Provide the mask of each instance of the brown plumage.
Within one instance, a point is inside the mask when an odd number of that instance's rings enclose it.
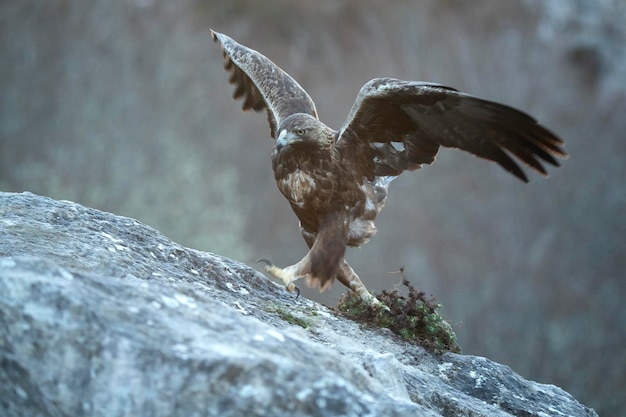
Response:
[[[287,199],[300,222],[302,235],[311,249],[301,261],[285,268],[279,268],[268,262],[266,271],[283,282],[292,291],[296,279],[305,278],[308,285],[326,288],[336,278],[366,299],[374,301],[352,269],[344,259],[345,246],[360,246],[377,232],[373,222],[385,203],[389,182],[406,170],[415,170],[434,161],[440,146],[457,148],[497,163],[524,182],[529,181],[515,159],[544,175],[548,174],[541,162],[559,166],[555,157],[567,158],[561,140],[526,114],[510,107],[468,95],[439,84],[382,78],[373,79],[362,87],[346,120],[337,132],[319,121],[314,102],[297,82],[263,55],[236,42],[225,35],[212,31],[213,39],[221,45],[226,68],[231,74],[230,82],[236,86],[234,97],[244,99],[243,109],[266,110],[272,138],[276,139],[272,157],[272,167],[278,188]]]

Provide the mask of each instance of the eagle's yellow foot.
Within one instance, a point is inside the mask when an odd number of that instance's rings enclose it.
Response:
[[[270,261],[268,259],[262,258],[257,261],[257,263],[265,263],[264,268],[265,272],[281,281],[285,287],[287,291],[292,292],[296,291],[296,299],[300,294],[300,289],[295,285],[294,281],[300,277],[295,277],[291,270],[293,267],[288,267],[283,269],[276,266]]]

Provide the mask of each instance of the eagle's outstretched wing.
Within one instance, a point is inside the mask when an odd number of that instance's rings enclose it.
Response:
[[[513,156],[543,175],[548,175],[540,160],[558,166],[555,156],[565,158],[568,154],[560,147],[564,143],[529,115],[507,106],[468,95],[438,84],[405,81],[388,78],[373,79],[363,86],[345,122],[338,134],[338,147],[355,145],[362,148],[358,155],[367,155],[373,159],[373,163],[359,165],[371,167],[363,174],[370,178],[377,176],[395,176],[406,170],[414,170],[433,162],[440,146],[462,149],[484,159],[494,161],[523,181],[528,182],[526,175],[512,157]]]
[[[236,85],[236,89],[233,95],[235,99],[244,98],[243,110],[252,109],[256,111],[267,109],[272,138],[276,139],[276,130],[281,121],[293,113],[305,113],[318,118],[314,102],[306,92],[295,80],[267,58],[258,52],[239,44],[229,37],[211,30],[212,38],[221,45],[226,69],[231,72],[230,82]]]

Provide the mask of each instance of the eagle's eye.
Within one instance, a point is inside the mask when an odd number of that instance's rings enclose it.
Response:
[[[300,136],[304,136],[306,133],[306,129],[300,129],[296,131],[296,135]]]

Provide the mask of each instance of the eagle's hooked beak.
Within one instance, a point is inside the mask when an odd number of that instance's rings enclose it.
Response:
[[[302,141],[300,137],[292,132],[290,132],[285,129],[283,129],[280,133],[276,141],[276,149],[279,153],[282,148],[290,144]]]

